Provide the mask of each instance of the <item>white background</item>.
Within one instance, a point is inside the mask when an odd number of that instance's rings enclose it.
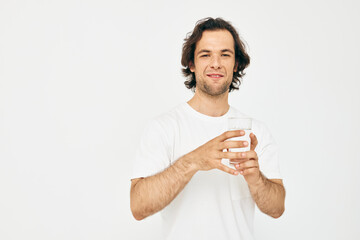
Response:
[[[132,217],[129,205],[130,177],[134,153],[145,123],[151,118],[189,99],[193,94],[184,87],[180,61],[182,44],[187,32],[192,30],[197,20],[208,16],[221,17],[232,22],[248,45],[251,62],[240,90],[230,94],[230,104],[267,124],[280,147],[281,168],[287,192],[286,211],[280,219],[273,219],[256,212],[256,239],[360,239],[360,155],[358,150],[360,141],[360,46],[360,4],[356,1],[208,1],[135,1],[123,2],[114,0],[96,1],[0,1],[0,239],[159,239],[160,233],[159,214],[137,223]]]

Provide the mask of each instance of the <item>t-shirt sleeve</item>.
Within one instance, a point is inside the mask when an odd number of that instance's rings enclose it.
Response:
[[[259,127],[257,132],[253,132],[257,137],[258,141],[258,145],[255,149],[258,155],[258,159],[261,172],[269,179],[282,179],[279,166],[278,148],[277,144],[275,140],[268,129],[262,122]]]
[[[131,179],[151,176],[163,171],[165,169],[170,166],[170,151],[168,137],[166,132],[162,125],[156,120],[151,120],[145,128],[136,151],[135,158],[133,162],[133,169]]]

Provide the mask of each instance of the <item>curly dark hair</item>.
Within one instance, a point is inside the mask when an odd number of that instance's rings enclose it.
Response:
[[[204,31],[208,30],[212,31],[217,30],[228,30],[232,35],[234,40],[235,46],[234,45],[235,53],[235,66],[237,63],[237,69],[235,73],[234,71],[232,82],[229,88],[229,92],[235,89],[238,90],[241,83],[240,79],[245,75],[244,70],[250,63],[250,58],[245,49],[245,44],[241,41],[239,36],[235,28],[228,22],[220,18],[214,19],[210,17],[209,18],[205,18],[198,21],[193,31],[188,33],[184,41],[182,52],[182,56],[181,63],[183,67],[182,72],[187,79],[184,83],[187,88],[195,92],[196,84],[195,73],[191,72],[190,67],[191,64],[194,64],[194,54],[197,42],[200,40]]]

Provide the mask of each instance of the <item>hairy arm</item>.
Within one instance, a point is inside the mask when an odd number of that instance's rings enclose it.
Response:
[[[275,218],[280,217],[283,213],[285,209],[284,205],[285,199],[285,190],[281,179],[268,179],[260,172],[260,178],[258,184],[248,185],[253,198],[257,205],[260,210],[264,213]]]
[[[241,153],[241,158],[239,159],[237,165],[235,162],[235,167],[244,177],[248,184],[251,194],[259,209],[264,213],[275,218],[280,217],[283,213],[285,209],[284,202],[285,204],[285,189],[283,183],[281,179],[267,179],[262,173],[259,168],[258,158],[257,154],[254,150],[258,143],[257,139],[254,133],[250,133],[251,142],[250,151]]]
[[[136,220],[141,220],[159,211],[169,204],[174,199],[190,180],[196,171],[189,163],[187,157],[185,156],[176,161],[175,163],[161,173],[145,178],[138,178],[132,180],[130,196],[131,199],[130,204],[133,215]]]

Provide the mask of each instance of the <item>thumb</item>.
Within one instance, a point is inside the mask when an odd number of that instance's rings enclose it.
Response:
[[[251,133],[250,136],[251,141],[250,150],[254,150],[256,147],[258,143],[257,137],[256,137],[254,133]]]

